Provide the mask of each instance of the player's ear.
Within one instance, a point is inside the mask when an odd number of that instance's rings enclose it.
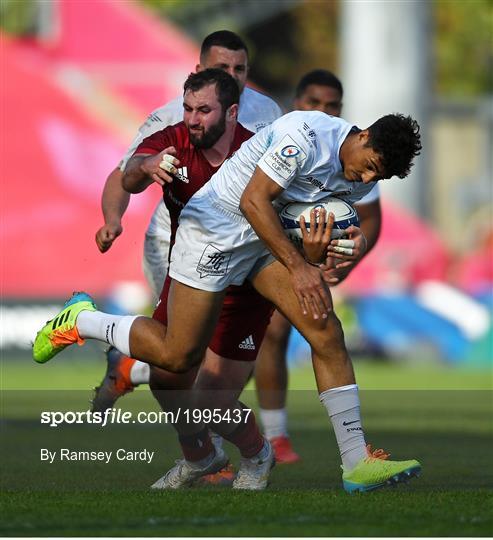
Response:
[[[233,121],[231,120],[236,120],[238,115],[238,104],[233,104],[227,109],[227,113],[226,116],[228,120]]]
[[[195,66],[195,72],[197,73],[205,69],[204,68],[200,63]]]
[[[358,133],[358,139],[362,144],[363,145],[367,145],[369,141],[369,131],[370,130],[366,129]]]

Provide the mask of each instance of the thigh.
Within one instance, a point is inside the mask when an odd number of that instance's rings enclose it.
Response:
[[[208,348],[220,357],[232,359],[234,361],[247,361],[252,362],[256,359],[274,308],[272,304],[262,296],[248,283],[240,287],[231,287],[227,290],[220,316]]]
[[[228,358],[232,361],[240,361],[255,362],[274,309],[273,304],[266,299],[253,288],[247,281],[242,287],[228,287],[218,320],[208,345],[209,349],[219,357]],[[165,281],[158,303],[152,317],[168,327],[168,312],[167,308],[169,291],[172,279],[168,276]]]
[[[197,289],[176,281],[172,280],[170,286],[167,301],[167,317],[168,321],[165,348],[167,357],[186,358],[188,369],[202,360],[215,327],[222,307],[225,291],[213,292]]]
[[[311,346],[313,366],[319,392],[349,384],[354,384],[355,380],[351,361],[345,346],[342,327],[334,311],[329,312],[326,319],[314,320],[310,315],[303,315],[301,307],[293,291],[289,274],[286,268],[278,262],[274,262],[259,272],[255,277],[253,282],[258,291],[272,301],[300,332],[307,340]]]
[[[262,269],[251,281],[257,291],[274,304],[278,309],[299,331],[311,344],[312,336],[324,330],[328,326],[328,321],[332,320],[332,315],[325,319],[315,320],[308,315],[303,315],[301,307],[292,287],[288,271],[280,262],[275,261]]]
[[[217,293],[199,290],[180,283],[172,281],[169,290],[167,307],[168,324],[167,328],[157,320],[139,316],[132,325],[130,337],[132,341],[131,351],[133,356],[142,360],[174,372],[185,372],[201,362],[219,316],[224,296],[223,290]]]

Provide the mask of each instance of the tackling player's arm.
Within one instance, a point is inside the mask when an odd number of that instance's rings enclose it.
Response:
[[[322,276],[320,269],[308,263],[285,235],[280,220],[271,203],[285,190],[257,167],[240,200],[240,209],[259,236],[274,255],[288,270],[290,274],[293,288],[305,315],[310,312],[315,319],[325,318],[332,308],[332,302],[330,294]]]
[[[150,185],[155,182],[162,186],[173,181],[173,176],[177,171],[177,167],[180,161],[172,155],[177,153],[175,148],[171,146],[154,155],[146,153],[136,153],[128,162],[123,174],[122,183],[124,189],[130,193],[139,193],[143,191]]]
[[[170,102],[169,104],[153,111],[148,117],[144,124],[141,125],[132,143],[122,161],[121,167],[114,169],[107,178],[103,191],[102,198],[102,208],[105,224],[96,232],[95,239],[99,250],[103,253],[110,249],[114,241],[123,231],[121,221],[130,201],[130,194],[122,187],[123,166],[135,152],[144,139],[178,121],[174,116],[174,110],[176,106],[175,102]]]
[[[121,169],[117,168],[110,173],[107,179],[103,190],[101,202],[104,219],[104,225],[96,232],[95,239],[99,250],[103,253],[110,249],[115,239],[122,233],[123,229],[121,223],[122,218],[128,206],[130,198],[130,194],[123,189],[121,184],[122,174]]]

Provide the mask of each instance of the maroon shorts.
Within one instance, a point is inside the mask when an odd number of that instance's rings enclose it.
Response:
[[[219,356],[238,361],[255,361],[274,309],[273,304],[260,295],[247,281],[243,286],[229,286],[224,302],[219,319],[209,345],[210,349]],[[158,304],[152,317],[167,326],[167,302],[171,280],[168,275],[165,281]]]

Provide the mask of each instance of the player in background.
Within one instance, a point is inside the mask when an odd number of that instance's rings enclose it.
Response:
[[[370,452],[366,444],[360,413],[359,395],[351,360],[346,350],[341,324],[333,310],[329,284],[332,266],[305,259],[286,237],[277,213],[280,207],[294,200],[316,203],[328,196],[339,196],[354,204],[371,191],[377,181],[394,176],[405,178],[421,148],[418,123],[411,118],[398,114],[386,115],[362,130],[340,119],[317,112],[296,111],[285,115],[249,139],[190,200],[180,216],[180,225],[171,255],[169,274],[172,278],[168,302],[168,328],[148,317],[110,315],[97,311],[90,297],[83,293],[75,294],[60,313],[39,331],[33,345],[33,358],[40,363],[46,362],[71,344],[88,339],[97,339],[114,346],[126,354],[173,372],[185,372],[201,362],[219,316],[227,286],[242,284],[247,278],[261,294],[275,304],[305,337],[311,346],[313,366],[321,401],[326,408],[335,433],[343,466],[343,486],[348,491],[369,491],[391,483],[401,482],[420,472],[421,466],[416,460],[388,461],[384,451]],[[351,239],[333,240],[327,251],[331,258],[340,258],[339,249],[352,250],[355,242]],[[161,169],[157,166],[147,173],[160,184]],[[122,183],[128,190],[139,191],[125,176]],[[350,236],[362,235],[357,227]]]
[[[223,69],[235,79],[241,91],[238,120],[245,127],[255,133],[282,115],[282,111],[272,99],[246,86],[248,71],[248,48],[238,35],[228,31],[217,31],[207,36],[202,43],[200,55],[200,62],[196,67],[196,71],[211,68]],[[96,232],[96,241],[101,253],[107,251],[122,232],[122,218],[129,202],[130,194],[121,187],[122,172],[140,142],[146,137],[168,126],[180,122],[183,118],[183,105],[182,95],[152,112],[139,131],[123,160],[107,179],[102,196],[102,207],[105,224]],[[104,410],[112,406],[120,396],[132,391],[137,385],[149,383],[150,372],[148,364],[126,357],[111,347],[107,355],[107,370],[102,382],[96,389],[92,410]],[[170,230],[169,213],[161,200],[155,210],[145,236],[143,266],[144,273],[153,293],[154,301],[159,298],[167,272],[168,262]],[[285,436],[273,440],[277,463],[290,463],[299,459],[298,455],[293,451],[290,440]],[[264,429],[267,433],[277,429],[277,415],[263,415],[265,419]],[[282,380],[275,383],[285,395],[286,391]],[[249,343],[245,343],[246,347],[257,347]],[[270,337],[269,342],[275,342],[275,337]],[[284,426],[287,420],[284,415]],[[261,382],[261,387],[266,385]]]
[[[260,409],[259,413],[265,434],[275,449],[284,456],[286,462],[295,462],[299,458],[297,454],[291,451],[288,437],[286,405],[288,378],[286,358],[291,323],[275,309],[255,364],[255,378]],[[343,89],[341,81],[331,72],[321,69],[317,69],[306,74],[301,78],[297,86],[293,105],[295,110],[310,111],[317,110],[332,116],[340,117],[342,109]],[[341,264],[334,275],[341,282],[374,246],[378,240],[381,224],[381,211],[378,184],[371,192],[355,205],[360,219],[360,226],[366,238],[367,244],[366,250],[359,252],[360,256]]]

